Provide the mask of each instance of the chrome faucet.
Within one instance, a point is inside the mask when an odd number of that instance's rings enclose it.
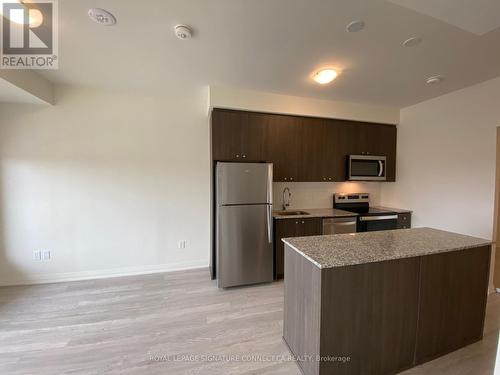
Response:
[[[290,202],[291,196],[292,195],[290,189],[287,187],[285,187],[283,191],[283,196],[282,194],[283,200],[283,210],[285,210],[290,206]],[[288,193],[288,197],[287,198],[286,193]]]

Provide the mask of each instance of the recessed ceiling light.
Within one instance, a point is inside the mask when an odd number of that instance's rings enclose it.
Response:
[[[116,19],[113,14],[103,9],[97,8],[91,8],[93,9],[89,9],[88,14],[91,19],[95,22],[101,25],[107,26],[111,26],[116,24]]]
[[[439,76],[433,76],[428,78],[426,81],[427,84],[434,85],[440,83],[445,79],[443,78],[445,77],[437,75]]]
[[[420,37],[411,37],[403,42],[403,46],[406,47],[413,47],[421,43],[422,42],[422,38]]]
[[[318,71],[314,73],[313,78],[317,83],[322,84],[326,84],[331,82],[336,78],[338,74],[336,70],[332,68],[326,68]]]
[[[365,22],[361,20],[357,20],[350,22],[346,27],[346,31],[349,32],[357,32],[363,30],[365,26]]]

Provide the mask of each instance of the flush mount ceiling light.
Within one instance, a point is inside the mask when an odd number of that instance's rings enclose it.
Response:
[[[346,26],[346,31],[349,32],[358,32],[364,29],[365,25],[365,22],[361,20],[355,20],[351,22]]]
[[[192,30],[189,26],[183,25],[179,25],[175,26],[174,30],[177,37],[182,40],[190,39],[192,36]]]
[[[429,77],[426,81],[426,83],[430,85],[433,85],[441,83],[444,79],[444,78],[445,77],[437,75],[439,76],[435,76]]]
[[[422,38],[420,37],[411,37],[403,42],[403,46],[406,47],[412,47],[416,46],[422,42]]]
[[[326,68],[318,71],[314,73],[312,78],[318,83],[323,85],[331,82],[336,78],[338,74],[336,70],[332,68]]]
[[[113,14],[103,9],[97,8],[93,8],[88,11],[88,13],[89,17],[95,22],[101,25],[106,26],[110,26],[115,25],[117,21]]]

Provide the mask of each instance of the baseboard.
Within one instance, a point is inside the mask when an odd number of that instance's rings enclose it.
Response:
[[[113,269],[88,271],[64,273],[42,274],[27,274],[17,280],[0,281],[0,286],[30,285],[54,283],[110,278],[161,273],[204,268],[209,268],[207,263],[199,262],[183,262],[168,264],[154,265]]]

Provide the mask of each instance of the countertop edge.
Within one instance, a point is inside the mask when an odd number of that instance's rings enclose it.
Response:
[[[273,219],[279,220],[288,219],[294,219],[317,218],[338,218],[351,217],[355,217],[359,216],[359,214],[342,210],[331,208],[320,208],[318,209],[300,209],[300,211],[307,212],[309,214],[301,215],[282,215],[276,214],[273,210]],[[314,211],[332,211],[328,214],[316,212]],[[291,208],[290,211],[294,211]]]
[[[492,247],[493,241],[481,238],[475,238],[484,241],[479,243],[451,248],[445,248],[441,250],[435,250],[419,254],[403,255],[405,254],[374,260],[369,260],[351,261],[344,264],[330,265],[326,264],[321,264],[310,256],[296,247],[285,239],[281,239],[285,244],[301,255],[319,268],[322,269],[330,269],[346,267],[366,264],[383,262],[402,259],[406,259],[418,257],[427,256],[446,253],[451,252],[461,251],[488,246]],[[312,236],[315,237],[320,237],[318,236]]]
[[[293,219],[316,218],[337,218],[356,217],[360,215],[358,213],[346,211],[341,209],[331,208],[311,208],[307,209],[296,209],[299,211],[310,212],[305,215],[283,215],[275,214],[275,211],[273,211],[273,219],[280,220]],[[397,214],[404,214],[413,213],[413,211],[405,209],[394,208],[383,206],[372,206],[373,208],[380,209],[393,212]],[[315,211],[329,211],[329,210],[333,211],[329,214],[314,212]],[[290,209],[290,211],[294,211],[294,209]]]
[[[390,211],[392,211],[399,214],[412,213],[413,213],[413,210],[403,209],[390,207],[378,205],[374,206],[372,206],[372,208],[385,210]]]
[[[282,239],[282,243],[283,242],[292,249],[296,252],[301,255],[312,263],[320,269],[323,269],[323,266],[307,255],[301,251],[299,250],[294,246],[289,243],[284,239]]]
[[[296,219],[317,218],[340,218],[351,217],[355,217],[359,216],[358,214],[340,215],[321,215],[317,214],[301,215],[288,215],[290,216],[282,215],[274,215],[273,213],[273,219],[279,220],[288,219]]]

